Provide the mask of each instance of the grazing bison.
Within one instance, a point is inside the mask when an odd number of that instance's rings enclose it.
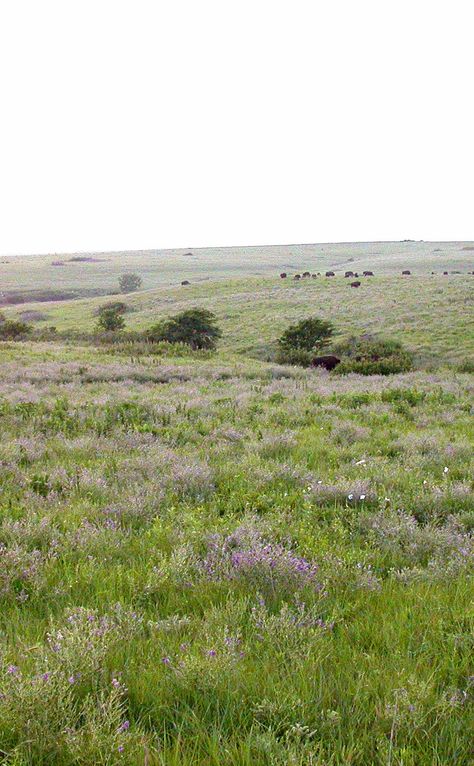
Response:
[[[374,276],[374,273],[371,271],[364,271],[363,274],[363,276]]]
[[[335,273],[332,271],[327,271],[325,274],[326,277],[331,277],[335,276]]]
[[[402,275],[411,275],[411,271],[409,270],[403,270],[402,273]]]
[[[326,355],[313,358],[311,365],[315,367],[322,367],[329,371],[334,369],[341,361],[339,358],[333,355]]]
[[[298,274],[297,274],[292,278],[295,280],[300,280],[301,278],[302,277]]]
[[[287,273],[284,272],[280,274],[280,278],[284,279],[287,278]]]
[[[443,274],[444,275],[448,275],[448,271],[444,271]]]
[[[314,280],[315,279],[317,278],[317,274],[311,274],[311,276]]]
[[[301,275],[305,278],[309,277],[311,276],[309,271],[306,271]]]
[[[356,288],[360,287],[361,283],[360,281],[353,281],[355,282],[351,282],[350,285],[351,287]]]
[[[190,284],[191,283],[187,280],[183,280],[181,283],[182,286],[185,286]]]
[[[344,277],[345,275],[345,278],[353,277],[354,276],[354,272],[352,271],[346,271]]]

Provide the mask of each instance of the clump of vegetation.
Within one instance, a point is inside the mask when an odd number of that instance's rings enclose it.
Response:
[[[184,343],[196,350],[213,350],[222,334],[217,324],[217,317],[211,312],[205,309],[192,308],[151,327],[146,334],[149,341],[153,342]]]
[[[366,375],[387,375],[409,371],[413,366],[413,355],[398,341],[387,339],[378,339],[371,337],[363,336],[361,337],[352,337],[334,347],[334,352],[343,359],[335,370],[338,374],[355,373]]]
[[[333,324],[329,321],[324,320],[317,317],[310,317],[288,327],[278,341],[278,361],[283,364],[293,364],[303,366],[310,366],[313,356],[327,346],[335,331]]]
[[[0,340],[13,340],[21,338],[29,334],[31,330],[30,326],[25,322],[14,320],[6,320],[0,323]]]
[[[130,293],[139,290],[142,285],[142,278],[138,274],[134,273],[124,273],[119,278],[119,285],[121,293]]]
[[[108,332],[112,332],[122,330],[125,326],[124,314],[126,310],[126,304],[119,302],[111,302],[99,308],[97,325],[98,329]]]

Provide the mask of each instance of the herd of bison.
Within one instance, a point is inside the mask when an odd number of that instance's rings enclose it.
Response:
[[[355,281],[350,282],[350,287],[357,288],[361,286],[361,282],[358,278],[360,273],[348,270],[344,272],[344,277],[354,279]],[[301,274],[296,274],[293,276],[293,280],[298,281],[304,278],[311,278],[315,279],[321,275],[321,273],[311,273],[306,271]],[[374,276],[373,271],[367,270],[362,272],[362,276],[366,277],[370,277]],[[333,271],[326,271],[324,277],[335,277],[335,272]],[[411,271],[406,269],[402,271],[402,276],[411,276]],[[279,277],[285,280],[288,276],[287,272],[282,272]],[[452,271],[451,274],[460,274],[460,271]],[[443,275],[448,275],[449,271],[443,271]],[[431,272],[432,276],[436,274],[436,272]],[[474,274],[474,270],[473,272],[467,272]]]

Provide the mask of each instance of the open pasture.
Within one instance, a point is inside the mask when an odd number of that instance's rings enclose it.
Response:
[[[126,314],[127,327],[139,329],[192,305],[214,310],[224,335],[216,353],[171,349],[167,356],[134,355],[133,348],[97,347],[78,338],[0,342],[0,763],[11,766],[379,766],[471,766],[474,699],[473,639],[474,615],[473,375],[460,370],[474,352],[472,317],[474,275],[431,276],[431,265],[403,279],[397,266],[428,243],[402,243],[390,269],[362,262],[377,273],[354,291],[343,278],[289,281],[272,272],[252,276],[252,254],[225,279],[216,269],[209,281],[179,287],[178,272],[144,272],[145,289],[124,298],[134,311]],[[333,321],[343,336],[367,332],[400,340],[416,353],[414,371],[390,376],[333,375],[323,371],[274,364],[274,341],[289,323],[313,313]],[[24,310],[41,311],[58,330],[91,330],[101,298],[6,307],[9,319]],[[465,271],[469,252],[455,242],[450,271],[458,254]],[[117,277],[105,268],[101,284],[111,285]],[[32,288],[32,273],[22,283],[16,271],[16,286]],[[80,274],[102,265],[77,263]],[[47,286],[38,264],[37,286]]]

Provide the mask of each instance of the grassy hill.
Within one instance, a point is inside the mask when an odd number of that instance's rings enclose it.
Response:
[[[431,276],[427,268],[402,279],[395,261],[354,290],[341,278],[283,282],[272,271],[252,277],[249,252],[226,280],[217,269],[208,281],[180,288],[178,270],[152,285],[151,269],[143,290],[125,298],[134,310],[126,315],[129,327],[142,328],[187,306],[205,306],[216,312],[225,335],[215,355],[177,349],[164,358],[68,340],[0,342],[0,761],[7,766],[309,766],[471,766],[474,701],[472,654],[474,586],[473,375],[459,372],[459,362],[473,354],[473,275]],[[392,376],[335,376],[323,371],[276,365],[270,360],[274,340],[288,323],[310,313],[334,320],[342,335],[367,331],[401,340],[416,351],[416,370]],[[42,312],[47,318],[34,324],[89,330],[104,296],[60,302],[30,303],[4,309],[10,318],[25,310]],[[36,277],[19,259],[15,274],[17,289],[31,289]],[[469,252],[454,244],[449,271],[460,254],[465,272]],[[403,243],[402,247],[418,258],[424,243]],[[112,285],[117,274],[90,263],[103,271],[102,285]],[[88,264],[66,266],[86,276]]]
[[[360,272],[368,268],[379,274],[394,274],[408,268],[421,275],[432,271],[457,270],[467,271],[474,269],[474,242],[408,242],[317,244],[257,247],[212,248],[79,254],[89,260],[70,260],[79,257],[69,254],[58,254],[42,256],[19,256],[2,258],[0,262],[0,290],[31,289],[83,290],[100,289],[107,290],[116,289],[119,275],[126,271],[136,271],[143,277],[145,290],[160,286],[179,285],[184,278],[194,282],[242,277],[275,275],[282,271],[294,272],[307,270],[317,272],[332,269],[342,272],[347,269]],[[54,266],[58,261],[64,265]]]
[[[446,276],[414,275],[409,277],[395,276],[378,276],[362,279],[361,288],[353,289],[343,277],[307,279],[296,282],[275,277],[251,277],[169,288],[162,287],[127,295],[124,299],[133,311],[126,316],[129,329],[142,329],[169,315],[193,306],[205,307],[215,312],[223,329],[221,349],[264,359],[271,357],[275,340],[289,323],[310,315],[319,315],[334,322],[342,335],[368,333],[390,336],[404,342],[417,353],[419,363],[459,362],[474,355],[474,275],[463,274]],[[75,301],[40,303],[31,303],[4,310],[6,316],[20,318],[23,311],[38,311],[44,321],[34,323],[37,327],[53,325],[59,330],[92,330],[96,322],[95,310],[110,298],[103,297]]]

